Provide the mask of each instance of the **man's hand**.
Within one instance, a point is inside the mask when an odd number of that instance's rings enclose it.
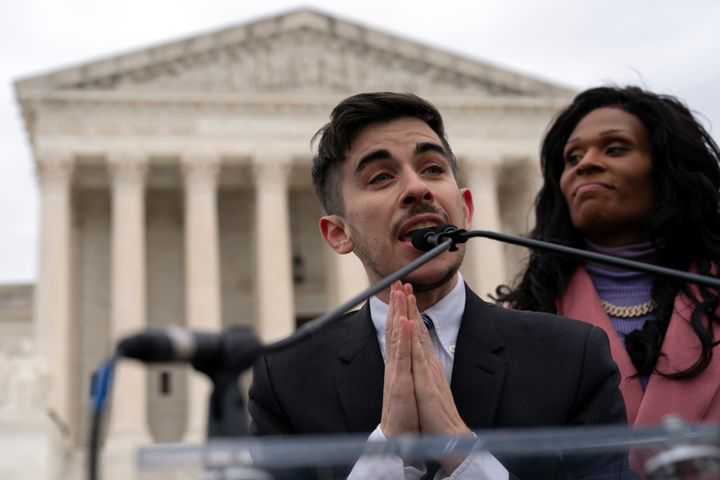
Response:
[[[443,435],[469,436],[473,433],[464,423],[457,410],[444,369],[436,354],[428,331],[417,308],[416,299],[409,284],[403,287],[407,297],[408,315],[413,327],[412,344],[412,372],[418,412],[420,431],[424,433]],[[437,458],[447,473],[451,473],[465,460],[464,456]]]
[[[436,354],[428,331],[421,318],[411,286],[405,286],[407,297],[409,319],[413,325],[412,348],[412,372],[420,422],[420,430],[425,433],[446,435],[471,434],[469,430],[462,420],[457,410],[443,367]]]
[[[419,423],[412,371],[412,348],[413,324],[408,318],[408,299],[399,280],[391,286],[388,315],[385,328],[386,344],[386,359],[383,394],[383,401],[381,423],[381,429],[386,436],[408,433],[419,433]]]

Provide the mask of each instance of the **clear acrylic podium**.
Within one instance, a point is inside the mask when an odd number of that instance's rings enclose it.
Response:
[[[489,430],[476,432],[478,438],[428,437],[397,437],[384,442],[368,442],[365,435],[323,436],[300,436],[280,438],[264,438],[248,437],[235,440],[212,441],[205,444],[161,444],[141,448],[136,456],[141,480],[261,480],[293,478],[313,478],[333,480],[344,477],[361,456],[365,459],[393,455],[414,459],[436,458],[443,455],[488,451],[507,465],[525,465],[525,472],[540,472],[543,465],[562,462],[589,465],[598,458],[620,458],[628,460],[633,469],[622,476],[589,473],[581,478],[649,478],[654,480],[677,479],[709,480],[720,479],[720,424],[689,425],[677,419],[668,419],[662,427],[635,429],[619,426],[517,430]],[[382,467],[367,478],[383,478]],[[527,478],[547,478],[545,474],[531,475]]]

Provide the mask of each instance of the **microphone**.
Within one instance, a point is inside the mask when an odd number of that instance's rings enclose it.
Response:
[[[450,248],[452,243],[443,241],[419,257],[331,311],[304,324],[294,334],[268,345],[262,345],[249,327],[234,327],[219,334],[195,332],[178,327],[173,327],[149,329],[121,340],[116,348],[116,355],[135,359],[148,363],[171,362],[190,362],[195,369],[208,375],[214,384],[209,402],[207,433],[209,438],[217,437],[240,436],[247,434],[247,424],[242,406],[243,402],[236,377],[250,367],[260,355],[284,350],[311,337],[331,323],[341,319],[343,314],[358,304],[390,286],[392,282],[400,279]],[[93,431],[99,429],[101,409],[96,409],[92,418]],[[98,442],[91,446],[90,459],[94,458]],[[448,225],[455,232],[455,227]]]
[[[223,374],[239,374],[249,367],[262,351],[263,347],[250,328],[243,326],[235,326],[221,333],[197,332],[175,326],[149,329],[128,337],[120,341],[117,347],[118,355],[148,363],[179,362],[189,362],[195,369],[212,377]]]
[[[463,234],[467,231],[463,229],[459,229],[453,225],[449,224],[444,224],[437,227],[433,227],[416,230],[411,236],[411,243],[415,249],[425,252],[430,250],[438,245],[447,238],[454,240],[448,251],[457,251],[456,243],[464,243],[467,239],[461,240]]]

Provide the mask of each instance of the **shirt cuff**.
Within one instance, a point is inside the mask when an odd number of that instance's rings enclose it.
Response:
[[[368,480],[372,479],[383,480],[420,480],[426,471],[426,466],[424,462],[405,463],[398,455],[365,455],[360,457],[354,466],[347,480]],[[493,455],[486,451],[472,451],[449,477],[442,469],[435,475],[435,479],[462,480],[474,479],[485,480],[509,480],[509,472]],[[368,441],[383,441],[387,439],[379,424],[374,431],[368,436]]]
[[[402,458],[396,455],[363,455],[358,459],[346,480],[420,480],[426,471],[425,463],[421,462],[409,464],[405,464]],[[368,438],[368,441],[383,441],[387,439],[379,424]]]
[[[491,454],[485,451],[480,451],[476,452],[472,452],[465,460],[448,478],[452,480],[470,479],[505,480],[509,480],[509,473],[505,467]]]

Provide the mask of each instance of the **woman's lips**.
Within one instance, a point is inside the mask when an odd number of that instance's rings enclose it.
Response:
[[[584,193],[601,190],[608,190],[612,188],[608,185],[603,183],[597,182],[589,182],[579,186],[575,189],[574,196],[580,195]]]

